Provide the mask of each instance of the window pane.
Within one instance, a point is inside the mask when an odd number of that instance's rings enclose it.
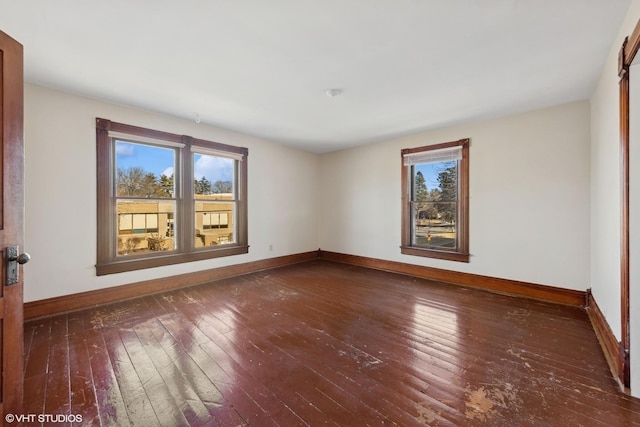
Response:
[[[146,214],[133,214],[133,222],[132,220],[133,226],[133,230],[134,234],[145,233],[146,233]]]
[[[457,249],[457,237],[456,216],[457,202],[425,202],[423,203],[412,203],[412,216],[414,225],[412,235],[412,245],[437,249]]]
[[[235,199],[234,188],[235,165],[236,161],[233,159],[198,153],[193,153],[193,160],[194,198],[204,200],[224,200]]]
[[[116,194],[119,197],[172,198],[175,194],[174,183],[175,150],[171,148],[166,148],[143,144],[117,140],[115,144],[116,170],[116,180],[115,184]]]
[[[458,201],[458,179],[457,162],[438,162],[440,163],[421,164],[413,166],[413,178],[412,199],[415,201]]]
[[[195,202],[195,248],[233,243],[236,243],[233,216],[236,204],[230,197],[228,202],[214,201],[207,202],[199,200]]]
[[[235,185],[234,180],[236,163],[233,159],[194,152],[193,157],[195,213],[195,235],[194,244],[196,248],[236,243],[234,223],[233,219],[236,205],[235,200]]]
[[[412,202],[412,216],[413,220],[412,245],[429,248],[453,250],[457,250],[456,227],[458,187],[457,162],[448,161],[439,163],[419,164],[414,166],[412,171],[413,175]]]
[[[133,227],[132,215],[130,214],[119,214],[118,219],[119,217],[119,234],[128,234],[132,233]]]
[[[175,213],[175,202],[158,200],[132,200],[117,200],[118,225],[117,229],[118,255],[127,255],[157,251],[175,250],[175,242],[173,232],[173,221]]]
[[[146,224],[147,228],[151,229],[155,229],[156,233],[157,232],[158,226],[158,215],[156,214],[147,214],[146,219]]]

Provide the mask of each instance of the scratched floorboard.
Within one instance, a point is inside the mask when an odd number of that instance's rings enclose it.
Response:
[[[390,426],[619,426],[640,425],[640,401],[618,392],[584,310],[505,296],[410,277],[318,260],[25,323],[25,410],[26,414],[82,414],[84,425],[107,426],[294,426],[299,425]]]

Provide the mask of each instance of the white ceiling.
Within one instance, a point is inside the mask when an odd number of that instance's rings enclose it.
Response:
[[[194,120],[198,114],[201,122],[289,144],[314,152],[326,152],[425,130],[590,98],[631,0],[179,0],[0,0],[0,29],[25,45],[25,77],[28,82]],[[330,88],[343,88],[343,94],[330,99],[324,92]]]

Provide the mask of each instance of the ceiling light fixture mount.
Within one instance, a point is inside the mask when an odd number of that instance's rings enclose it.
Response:
[[[339,88],[331,88],[326,90],[326,95],[331,98],[341,95],[343,92],[343,90]]]

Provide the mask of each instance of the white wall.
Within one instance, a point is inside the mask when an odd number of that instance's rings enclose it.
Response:
[[[585,290],[589,283],[589,146],[589,104],[584,101],[498,119],[428,132],[387,141],[373,145],[323,155],[320,160],[319,215],[319,246],[325,250],[447,269],[573,289]],[[401,149],[446,142],[467,137],[471,139],[470,154],[470,244],[471,260],[469,264],[400,254],[400,197]]]
[[[25,271],[25,302],[156,278],[313,250],[317,249],[315,197],[318,165],[318,156],[267,141],[192,122],[81,97],[33,85],[25,85],[25,161],[26,231],[25,249],[33,256]],[[249,254],[97,277],[95,273],[96,251],[96,180],[95,117],[179,134],[183,134],[249,148]],[[268,251],[271,243],[274,251]]]
[[[640,0],[633,0],[627,15],[612,46],[596,88],[591,98],[591,236],[593,244],[591,250],[591,287],[595,299],[618,340],[621,339],[620,285],[621,227],[620,208],[621,204],[619,106],[618,53],[625,37],[631,34],[640,16]]]

